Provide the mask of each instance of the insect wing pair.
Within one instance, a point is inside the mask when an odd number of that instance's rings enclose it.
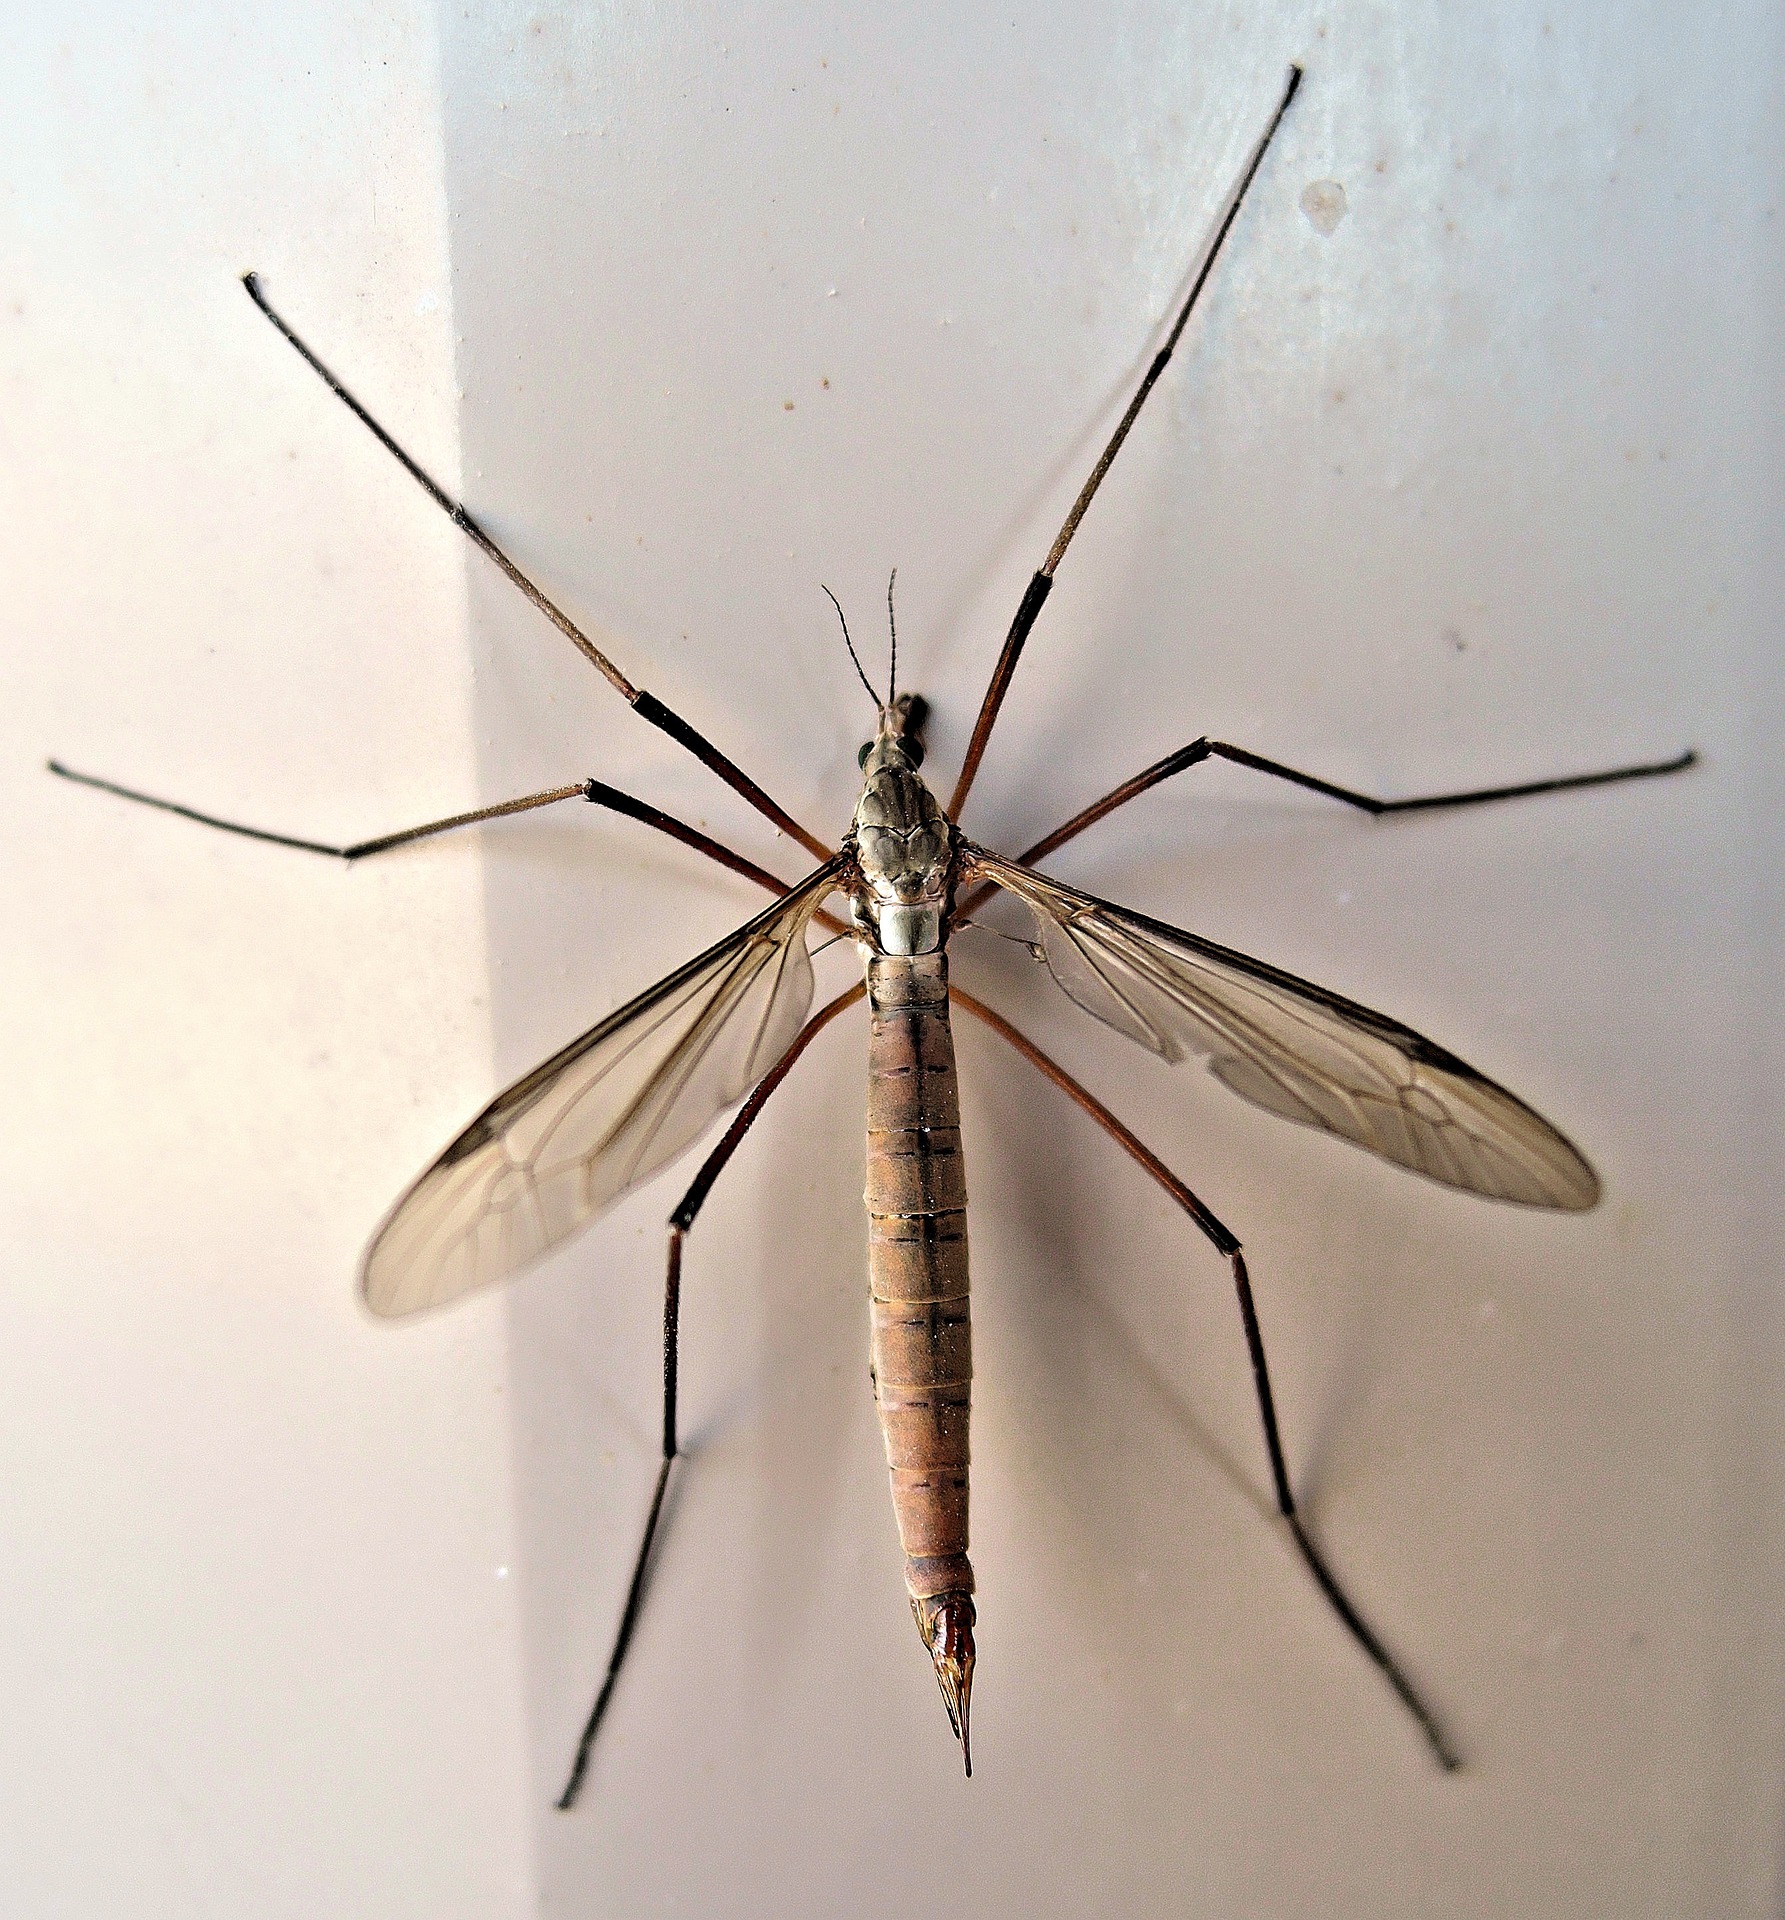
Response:
[[[815,990],[806,932],[826,897],[847,879],[843,856],[817,870],[769,908],[567,1046],[493,1101],[401,1198],[373,1240],[362,1271],[366,1299],[378,1314],[396,1316],[434,1306],[528,1266],[680,1155],[775,1065],[805,1021]],[[1035,870],[965,844],[965,877],[1005,888],[1031,910],[1040,951],[1057,984],[1086,1012],[1171,1062],[1200,1052],[1224,1086],[1268,1111],[1336,1135],[1433,1180],[1495,1199],[1573,1211],[1592,1207],[1600,1189],[1591,1167],[1561,1134],[1514,1096],[1410,1028],[1260,961],[1061,885]]]

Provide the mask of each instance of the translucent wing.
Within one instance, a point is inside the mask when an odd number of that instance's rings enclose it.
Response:
[[[373,1312],[392,1317],[430,1307],[520,1270],[580,1229],[625,1192],[675,1159],[777,1062],[807,1016],[815,985],[805,937],[808,923],[834,885],[838,862],[831,862],[750,922],[623,1007],[494,1099],[396,1203],[369,1247],[362,1269],[362,1291]]]
[[[1081,893],[975,847],[969,855],[977,872],[1022,899],[1036,918],[1046,963],[1061,988],[1086,1011],[1172,1062],[1192,1051],[1208,1055],[1213,1074],[1239,1096],[1278,1115],[1327,1131],[1436,1181],[1485,1196],[1535,1206],[1581,1211],[1595,1205],[1600,1185],[1590,1165],[1558,1131],[1521,1101],[1430,1040],[1388,1018],[1240,953]]]

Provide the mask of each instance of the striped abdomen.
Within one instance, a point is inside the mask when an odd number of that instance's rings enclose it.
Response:
[[[965,1185],[945,954],[939,951],[916,956],[869,956],[866,975],[871,1014],[867,1157],[873,1379],[914,1614],[935,1662],[952,1722],[963,1741],[972,1662],[973,1572],[968,1557],[971,1342]]]

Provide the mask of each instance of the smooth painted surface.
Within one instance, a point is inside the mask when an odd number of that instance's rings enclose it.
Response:
[[[435,25],[414,6],[284,8],[276,22],[226,8],[14,7],[0,32],[0,552],[7,670],[0,720],[1,1019],[6,1063],[0,1285],[0,1908],[38,1920],[76,1916],[505,1915],[531,1911],[508,1484],[505,1329],[499,1305],[398,1334],[369,1320],[352,1291],[359,1246],[393,1193],[391,1166],[418,1163],[491,1075],[478,847],[445,844],[360,870],[207,832],[49,779],[45,755],[301,836],[349,839],[464,806],[474,795],[460,542],[270,332],[236,282],[254,266],[448,476],[457,450]]]
[[[467,460],[475,499],[646,685],[716,737],[810,825],[841,831],[868,722],[821,581],[876,661],[895,563],[905,678],[936,702],[932,766],[951,774],[999,639],[1292,57],[1309,77],[1183,352],[1061,570],[966,823],[1012,851],[1133,770],[1203,731],[1390,793],[1530,777],[1701,746],[1691,780],[1382,827],[1230,770],[1203,769],[1060,856],[1055,870],[1385,1006],[1512,1083],[1584,1143],[1609,1189],[1591,1218],[1540,1218],[1443,1192],[1260,1115],[1086,1024],[1003,942],[963,940],[955,975],[1025,1021],[1169,1157],[1247,1241],[1278,1371],[1290,1455],[1322,1539],[1443,1710],[1471,1766],[1443,1780],[1274,1533],[1243,1347],[1224,1269],[1103,1141],[985,1036],[960,1036],[975,1263],[976,1778],[966,1786],[906,1605],[865,1374],[860,1025],[827,1034],[715,1193],[687,1251],[685,1424],[694,1452],[584,1810],[544,1812],[600,1667],[651,1479],[666,1179],[509,1301],[535,1803],[549,1910],[614,1913],[1763,1914],[1776,1900],[1778,1705],[1774,928],[1759,906],[1772,829],[1758,809],[1778,565],[1774,30],[1757,10],[1689,24],[1666,12],[1213,7],[1044,10],[499,8],[448,23],[446,121]],[[504,1077],[755,909],[747,888],[620,823],[570,818],[523,829],[488,865]],[[593,770],[693,816],[792,877],[803,860],[653,736],[487,575],[473,571],[484,789],[495,795]]]
[[[8,212],[23,240],[5,324],[9,649],[27,695],[6,717],[15,1117],[19,1282],[7,1291],[5,1479],[19,1590],[7,1618],[6,1842],[39,1910],[879,1914],[1773,1914],[1779,1901],[1778,722],[1778,25],[1766,12],[1242,8],[1046,10],[529,9],[168,25],[116,9],[14,37]],[[1292,57],[1309,78],[1177,360],[1060,573],[966,823],[1012,852],[1139,766],[1204,731],[1389,794],[1542,775],[1698,745],[1706,765],[1680,781],[1380,826],[1230,769],[1199,769],[1058,857],[1055,872],[1293,968],[1412,1022],[1536,1102],[1593,1157],[1608,1199],[1586,1219],[1531,1216],[1444,1192],[1263,1116],[1091,1026],[989,934],[956,946],[956,975],[1026,1025],[1152,1141],[1247,1242],[1299,1488],[1331,1556],[1445,1714],[1470,1766],[1442,1780],[1277,1535],[1225,1271],[1115,1152],[987,1036],[961,1033],[977,1304],[974,1557],[983,1581],[973,1783],[965,1785],[906,1605],[866,1377],[861,1028],[826,1035],[718,1189],[690,1242],[684,1307],[686,1475],[585,1807],[548,1811],[608,1643],[653,1472],[665,1177],[525,1285],[407,1330],[369,1327],[351,1305],[352,1261],[387,1200],[489,1092],[757,907],[741,881],[581,808],[346,873],[113,809],[33,771],[46,751],[301,833],[360,834],[598,772],[796,876],[800,857],[619,704],[269,341],[228,276],[257,263],[295,320],[430,462],[460,468],[470,503],[620,660],[822,832],[847,821],[868,714],[818,583],[837,590],[871,659],[895,563],[905,679],[933,698],[932,765],[947,784],[999,639]]]

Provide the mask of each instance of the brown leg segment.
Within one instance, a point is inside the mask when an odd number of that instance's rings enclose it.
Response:
[[[244,825],[92,775],[79,773],[52,759],[47,770],[65,779],[241,837],[336,858],[350,863],[449,831],[579,798],[647,825],[775,894],[789,892],[788,883],[697,829],[636,798],[593,778],[571,785],[474,810],[368,840],[338,846]],[[843,922],[822,910],[814,917],[835,935],[848,932]]]
[[[1303,1526],[1293,1496],[1282,1450],[1264,1346],[1248,1275],[1238,1240],[1169,1168],[1086,1089],[1008,1021],[958,987],[951,994],[955,1003],[988,1026],[1073,1100],[1155,1180],[1231,1264],[1247,1342],[1278,1508],[1315,1582],[1349,1632],[1384,1677],[1418,1725],[1436,1759],[1449,1772],[1462,1764],[1434,1717],[1402,1669],[1348,1597]]]
[[[590,782],[580,782],[452,816],[376,838],[340,845],[320,842],[257,828],[215,816],[183,804],[139,791],[101,777],[78,772],[53,759],[46,763],[49,771],[59,777],[222,831],[242,837],[352,862],[458,828],[533,810],[567,800],[590,797]]]
[[[672,1465],[678,1454],[677,1421],[679,1303],[683,1243],[712,1186],[773,1093],[807,1047],[829,1023],[866,994],[865,983],[852,986],[821,1009],[804,1026],[774,1068],[757,1085],[698,1174],[670,1220],[663,1325],[662,1458],[621,1617],[604,1676],[582,1732],[558,1808],[569,1811],[581,1790],[596,1738],[641,1613],[651,1552],[660,1522]],[[373,840],[343,845],[321,843],[247,826],[70,769],[52,759],[48,770],[62,777],[224,831],[278,845],[352,861],[452,829],[580,797],[656,829],[777,894],[790,891],[786,883],[700,831],[633,797],[594,779],[440,820]],[[959,1652],[953,1619],[938,1622],[937,1631],[951,1652]],[[814,917],[839,935],[849,930],[828,912]]]
[[[768,1101],[812,1041],[833,1020],[864,996],[865,986],[858,984],[843,992],[812,1016],[771,1071],[759,1082],[701,1168],[670,1219],[663,1329],[664,1374],[663,1379],[662,1459],[620,1621],[604,1676],[580,1737],[569,1775],[556,1806],[566,1812],[574,1805],[585,1778],[594,1742],[607,1710],[642,1608],[652,1548],[655,1540],[672,1467],[678,1455],[677,1411],[679,1304],[683,1244],[711,1188]]]
[[[1161,759],[1073,816],[1019,856],[1020,865],[1033,865],[1121,807],[1170,778],[1211,758],[1220,758],[1338,800],[1377,817],[1409,812],[1456,808],[1672,774],[1697,765],[1698,753],[1689,749],[1667,760],[1505,786],[1399,799],[1383,799],[1339,786],[1230,744],[1203,737]],[[961,902],[956,912],[963,918],[988,898],[993,889],[982,885]]]
[[[574,644],[641,717],[689,751],[758,810],[823,862],[835,852],[796,821],[722,752],[652,694],[635,686],[513,561],[463,505],[447,493],[362,404],[271,305],[255,272],[243,276],[243,285],[259,311],[335,395],[444,512],[540,612]]]
[[[1382,799],[1334,784],[1233,745],[1204,737],[1165,757],[1080,812],[1020,856],[1022,865],[1036,862],[1128,802],[1170,778],[1210,758],[1220,758],[1330,797],[1377,817],[1407,812],[1456,808],[1670,774],[1696,765],[1697,755],[1691,749],[1666,760],[1516,784],[1398,799]]]
[[[1303,69],[1292,65],[1276,110],[1256,145],[1227,204],[1212,241],[1163,346],[1155,356],[1110,439],[1069,512],[1040,569],[1031,579],[998,658],[972,733],[962,769],[946,811],[950,818],[958,822],[1022,651],[1052,587],[1054,575],[1089,506],[1153,388],[1171,358],[1272,139],[1300,84]]]

